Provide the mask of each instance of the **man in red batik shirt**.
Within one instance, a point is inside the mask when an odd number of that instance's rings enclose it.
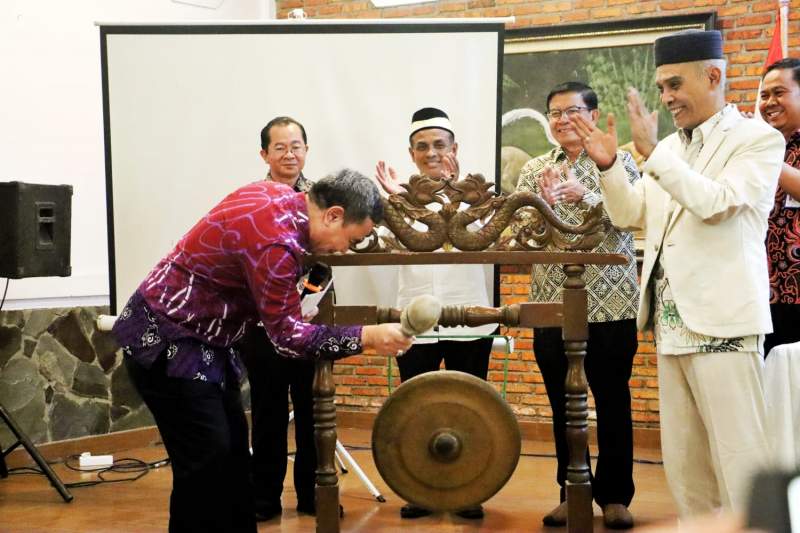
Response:
[[[784,163],[775,197],[775,203],[769,217],[766,243],[769,260],[770,292],[770,309],[773,325],[773,333],[766,335],[764,349],[766,357],[771,348],[778,345],[800,341],[800,259],[800,59],[786,58],[769,65],[764,75],[761,92],[760,112],[765,121],[783,134],[786,140]]]

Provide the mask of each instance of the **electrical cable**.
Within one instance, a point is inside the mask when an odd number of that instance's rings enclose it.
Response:
[[[82,468],[72,463],[79,461],[79,455],[71,455],[64,462],[64,466],[71,470],[86,473],[96,473],[98,478],[94,480],[69,483],[63,484],[68,488],[77,488],[88,487],[106,483],[132,482],[141,478],[151,470],[170,465],[170,458],[149,462],[134,458],[124,458],[115,460],[111,466],[100,468]],[[45,475],[43,471],[35,467],[18,467],[7,470],[9,475]],[[134,475],[109,479],[107,474],[121,474],[123,473],[133,473]]]
[[[44,472],[37,468],[33,467],[17,467],[8,469],[8,475],[44,475]]]
[[[9,286],[10,278],[6,278],[6,282],[5,289],[3,293],[2,300],[0,300],[0,310],[1,312],[6,298],[7,292]]]
[[[124,458],[115,460],[111,466],[99,469],[93,468],[89,469],[74,466],[70,461],[80,460],[78,455],[74,455],[67,458],[63,465],[72,470],[82,472],[92,472],[97,474],[97,480],[68,483],[64,485],[68,488],[79,488],[93,486],[105,483],[131,482],[139,479],[145,475],[151,470],[168,465],[170,462],[169,458],[149,463],[139,459],[133,458]],[[112,474],[129,473],[134,473],[132,476],[109,479],[105,476],[110,473]]]

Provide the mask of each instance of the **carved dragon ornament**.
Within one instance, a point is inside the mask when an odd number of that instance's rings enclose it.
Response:
[[[571,225],[563,222],[540,196],[528,191],[517,191],[509,195],[498,195],[491,191],[494,186],[479,174],[470,174],[458,181],[414,175],[407,184],[402,184],[404,191],[384,199],[384,222],[352,250],[358,252],[388,252],[396,250],[420,252],[457,249],[463,251],[498,250],[541,250],[557,248],[568,250],[592,250],[604,239],[606,229],[601,204],[586,210],[580,225]]]

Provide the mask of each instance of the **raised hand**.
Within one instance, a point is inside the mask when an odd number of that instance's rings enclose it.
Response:
[[[601,171],[606,170],[612,166],[616,159],[616,153],[618,145],[615,121],[614,115],[610,113],[607,116],[607,125],[608,131],[604,132],[598,127],[585,118],[581,114],[577,114],[570,118],[571,123],[582,140],[582,144],[587,154],[596,164]]]
[[[404,189],[401,187],[395,171],[392,167],[387,167],[384,161],[379,161],[376,166],[376,179],[387,194],[397,194],[403,192]]]
[[[658,142],[657,132],[658,126],[658,111],[649,112],[637,90],[632,87],[628,89],[627,98],[627,105],[632,138],[635,146],[636,150],[646,158],[649,157]]]
[[[443,169],[442,176],[447,179],[458,180],[460,171],[458,161],[456,156],[453,152],[449,152],[442,157],[442,165]]]

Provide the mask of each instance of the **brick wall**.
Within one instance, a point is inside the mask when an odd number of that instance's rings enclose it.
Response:
[[[553,0],[542,1],[522,0],[444,0],[417,5],[377,9],[368,1],[358,0],[331,1],[326,0],[276,0],[278,18],[285,18],[288,10],[301,7],[310,18],[474,17],[495,17],[516,16],[516,22],[509,28],[519,28],[570,23],[613,21],[638,17],[655,17],[717,11],[719,28],[723,31],[728,62],[728,100],[747,110],[753,110],[760,73],[766,57],[777,12],[777,0]],[[542,381],[532,353],[532,334],[530,330],[514,329],[505,331],[516,338],[515,352],[508,356],[507,399],[521,418],[546,421],[550,412]],[[374,409],[388,396],[390,369],[385,357],[361,356],[343,360],[336,365],[338,404],[343,407]],[[656,360],[652,335],[641,336],[631,381],[633,416],[637,427],[658,427],[658,400]],[[525,301],[529,283],[529,269],[503,266],[501,277],[501,293],[504,304]],[[789,41],[790,54],[795,53],[800,40],[800,0],[790,2]],[[494,353],[488,378],[500,388],[503,381],[503,353]],[[400,385],[396,365],[391,371],[393,388]]]

